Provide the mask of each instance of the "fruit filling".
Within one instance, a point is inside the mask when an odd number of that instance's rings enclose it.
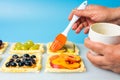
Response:
[[[24,66],[30,67],[35,65],[36,64],[36,60],[37,60],[35,55],[31,55],[31,56],[28,54],[24,54],[23,56],[19,56],[15,54],[16,55],[13,55],[11,59],[5,64],[7,68],[8,67],[17,67],[15,66],[22,67],[26,67]]]
[[[40,45],[39,44],[35,44],[32,40],[28,40],[27,42],[23,43],[17,42],[15,45],[14,50],[38,50]]]
[[[51,57],[50,58],[50,64],[52,68],[65,69],[75,69],[80,68],[81,64],[80,66],[80,62],[81,60],[79,56],[71,55],[73,56],[65,54],[61,54],[59,55],[55,55]]]
[[[60,53],[65,52],[74,53],[75,51],[75,44],[70,42],[66,42],[66,44],[60,49],[56,51],[58,52],[62,52]],[[51,50],[51,49],[50,48],[50,50]]]
[[[1,50],[4,46],[4,44],[2,40],[0,40],[0,48]]]

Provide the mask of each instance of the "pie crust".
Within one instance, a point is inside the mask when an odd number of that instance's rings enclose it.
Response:
[[[69,45],[70,44],[74,44],[75,46],[75,52],[71,52],[65,51],[67,52],[62,52],[59,50],[55,52],[52,52],[50,49],[50,45],[51,47],[52,42],[49,42],[47,45],[47,53],[50,54],[54,54],[52,55],[57,54],[61,54],[62,53],[67,54],[78,55],[79,54],[79,50],[78,47],[72,42],[68,41],[65,43]]]
[[[44,45],[39,43],[35,43],[39,45],[40,45],[38,50],[14,50],[15,46],[16,43],[14,43],[11,48],[10,53],[13,54],[17,53],[18,54],[31,53],[32,54],[36,53],[40,53],[41,54],[45,52],[44,47]]]
[[[33,55],[37,55],[36,56],[36,64],[33,64],[35,65],[28,67],[30,66],[26,66],[20,67],[19,66],[13,67],[6,67],[5,65],[8,61],[9,63],[9,61],[12,57],[13,56],[9,56],[5,62],[3,64],[1,70],[3,72],[39,72],[42,66],[41,65],[41,55],[37,53]],[[22,56],[20,55],[16,54],[19,56]],[[34,54],[30,54],[32,55]]]
[[[84,65],[83,60],[81,59],[80,64],[81,65],[80,68],[76,69],[69,70],[69,69],[57,69],[57,68],[52,68],[50,64],[50,60],[49,60],[51,56],[53,56],[53,55],[48,56],[48,58],[46,63],[46,69],[45,69],[45,72],[85,72],[86,71],[85,65]],[[75,56],[75,55],[74,55]],[[81,58],[81,57],[80,58]]]

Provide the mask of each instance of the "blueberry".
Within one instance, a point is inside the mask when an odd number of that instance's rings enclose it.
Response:
[[[3,43],[2,40],[0,40],[0,47]]]
[[[19,62],[18,65],[20,67],[24,66],[24,63],[23,62]]]
[[[17,64],[18,63],[22,61],[19,59],[16,60]]]
[[[13,59],[15,59],[19,58],[19,56],[15,54],[15,55],[12,56]]]
[[[10,66],[10,62],[8,62],[5,64],[7,68],[8,67]]]
[[[36,62],[33,58],[32,60],[32,63],[35,64],[36,64]]]
[[[32,66],[32,63],[28,61],[25,61],[25,65],[28,66]]]
[[[28,54],[24,54],[25,59],[26,58],[31,56]]]
[[[17,65],[15,62],[11,62],[10,64],[12,67],[16,67]]]
[[[36,58],[36,56],[34,55],[32,55],[31,58]]]
[[[14,59],[10,59],[9,63],[10,62],[14,62]]]

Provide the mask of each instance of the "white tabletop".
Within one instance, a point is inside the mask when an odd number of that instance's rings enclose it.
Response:
[[[87,69],[87,71],[83,73],[48,73],[44,72],[45,70],[45,63],[47,58],[47,54],[45,53],[43,54],[42,63],[42,67],[43,67],[41,71],[38,73],[8,73],[0,72],[0,76],[1,80],[120,80],[120,75],[112,72],[111,71],[103,70],[93,66],[86,57],[86,54],[88,50],[83,46],[85,45],[80,45],[79,43],[78,47],[80,48],[80,54],[84,62]],[[10,44],[7,50],[2,56],[4,58],[9,55],[8,52],[9,54]]]

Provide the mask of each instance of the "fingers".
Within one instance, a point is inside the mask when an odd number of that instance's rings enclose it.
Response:
[[[104,56],[96,55],[94,55],[89,52],[87,54],[87,58],[89,59],[91,63],[97,66],[104,66],[108,65],[108,64],[105,59]]]
[[[68,19],[71,20],[73,16],[73,15],[77,14],[76,15],[80,17],[80,16],[89,17],[90,17],[91,12],[90,14],[91,10],[92,9],[96,8],[95,5],[88,5],[85,10],[78,10],[76,9],[72,10],[72,11],[69,16]]]
[[[88,9],[93,9],[94,7],[94,5],[89,5],[85,8]]]
[[[93,64],[94,66],[107,70],[111,70],[111,67],[107,65],[106,66],[102,65],[103,66]]]
[[[77,22],[76,20],[76,23],[73,24],[72,29],[75,30],[76,30],[81,22],[80,18]]]
[[[74,11],[73,9],[68,18],[70,20],[71,20],[74,14],[75,9]]]
[[[76,30],[77,35],[79,32],[80,34],[81,29],[82,30],[84,26],[83,24],[80,24]]]
[[[88,9],[84,10],[74,10],[73,14],[80,17],[82,16],[85,17],[89,17],[90,19],[92,12],[91,14],[91,10],[86,10]]]
[[[119,73],[120,75],[120,68],[118,66],[117,68],[113,68],[112,71],[116,73]]]
[[[97,6],[99,5],[88,5],[86,8],[86,9],[91,10],[95,10],[100,7]]]
[[[108,66],[97,66],[100,68],[107,70],[111,70],[112,69]]]
[[[74,14],[75,15],[80,17],[83,16],[81,17],[86,17],[91,18],[92,14],[92,11],[90,10],[84,9],[86,10],[78,10],[76,9],[72,11],[69,16],[68,19],[71,20]]]
[[[86,18],[82,17],[72,26],[72,29],[76,31],[76,33],[79,33],[84,27],[88,26],[88,23],[86,22]]]
[[[84,33],[87,34],[89,32],[89,28],[91,27],[87,27],[84,29]]]
[[[106,53],[105,48],[106,50],[107,46],[101,43],[95,42],[92,41],[87,38],[86,40],[85,38],[85,46],[95,52],[101,55],[105,55]]]

